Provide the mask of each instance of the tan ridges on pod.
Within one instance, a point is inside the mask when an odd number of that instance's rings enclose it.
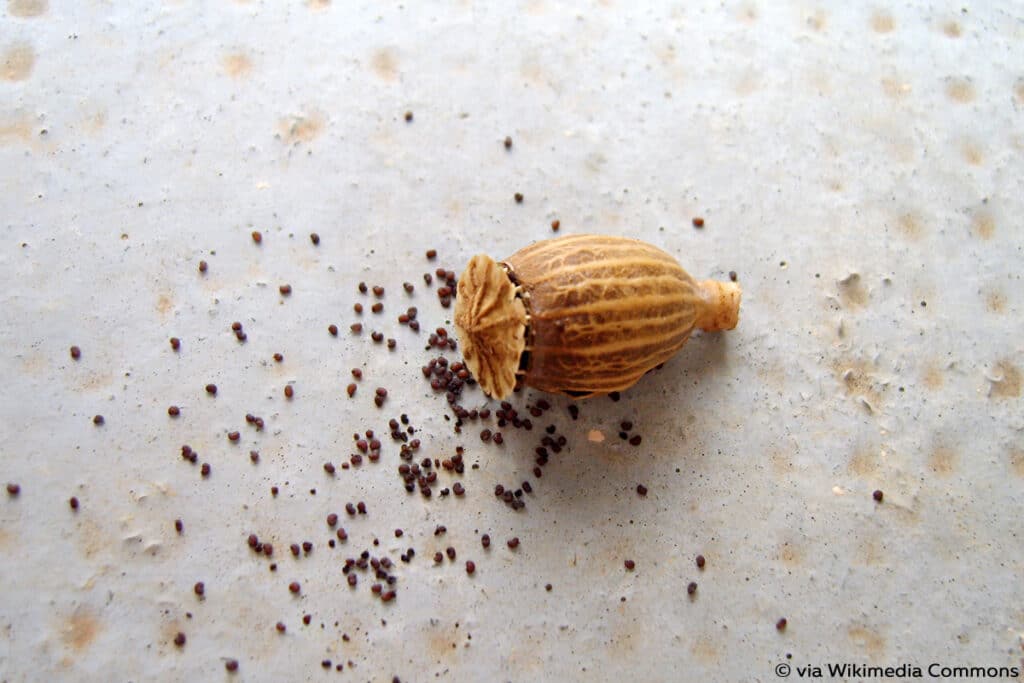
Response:
[[[528,387],[580,397],[623,390],[633,385],[646,372],[672,357],[686,342],[695,326],[709,331],[734,328],[738,321],[740,290],[736,284],[708,281],[697,283],[672,256],[651,245],[632,239],[581,234],[543,241],[518,251],[499,265],[484,254],[473,258],[459,282],[455,321],[467,363],[486,393],[501,399],[514,389],[516,376]]]

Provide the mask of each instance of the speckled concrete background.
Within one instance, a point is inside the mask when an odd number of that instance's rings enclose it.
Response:
[[[880,8],[822,3],[495,3],[187,2],[131,3],[7,0],[0,19],[0,177],[2,181],[0,477],[22,489],[0,500],[0,680],[221,680],[227,657],[241,662],[235,680],[755,680],[776,681],[776,665],[866,664],[1022,667],[1024,426],[1021,398],[1021,216],[1024,211],[1024,8],[1007,2]],[[531,433],[509,429],[503,447],[480,443],[478,423],[457,436],[418,370],[431,354],[394,316],[416,304],[425,331],[449,320],[420,275],[440,265],[457,271],[477,251],[502,256],[545,236],[557,217],[565,234],[587,231],[641,237],[673,253],[698,278],[737,272],[746,294],[738,330],[694,339],[674,361],[616,401],[589,400],[574,423],[561,399]],[[381,462],[327,476],[321,464],[347,458],[355,430],[387,431],[387,419],[404,411],[421,430],[422,454],[447,458],[462,443],[467,463],[464,498],[407,495],[395,473],[399,450],[386,438]],[[396,562],[398,599],[385,605],[371,595],[367,575],[353,591],[339,569],[364,547]],[[385,313],[364,321],[399,341],[394,353],[348,333],[358,280],[386,286]],[[571,443],[535,478],[531,473],[539,427],[553,422]],[[533,482],[526,510],[515,513],[492,496],[495,483]],[[329,549],[326,513],[340,512],[351,537],[344,548]],[[275,544],[276,574],[245,545],[249,532]],[[207,480],[178,454],[186,442],[213,468]],[[633,420],[643,444],[628,447],[615,433],[620,420]],[[344,395],[354,365],[366,373],[355,399]],[[349,521],[343,504],[365,500],[369,514]],[[433,553],[451,544],[459,559],[434,567]],[[308,539],[316,548],[296,561],[286,546]],[[384,411],[371,404],[374,386],[391,390]],[[264,433],[245,425],[246,412],[266,417]],[[249,342],[237,344],[228,326],[243,321]]]

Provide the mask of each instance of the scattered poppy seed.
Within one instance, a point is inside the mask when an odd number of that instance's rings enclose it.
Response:
[[[687,593],[692,596],[696,593],[697,589],[697,582],[690,582],[687,587]]]
[[[446,554],[450,560],[454,561],[456,557],[456,552],[454,548],[450,546],[446,548]]]
[[[738,277],[736,271],[729,271],[728,275],[730,280],[733,282],[736,282]]]
[[[11,496],[15,496],[19,495],[20,491],[20,485],[13,483],[8,483],[6,488],[9,495]]]
[[[200,260],[198,266],[198,271],[201,273],[206,273],[208,269],[208,265],[206,261],[204,260]]]
[[[634,446],[639,446],[642,440],[641,436],[639,435],[634,435],[629,439],[629,443]]]
[[[179,534],[183,533],[184,526],[182,519],[176,519],[174,523],[175,530]]]
[[[703,217],[693,217],[692,222],[694,227],[699,229],[704,227],[704,221]]]
[[[240,438],[240,433],[237,431],[229,432],[227,436],[229,440],[233,442],[237,442]]]
[[[426,258],[429,260],[433,260],[435,259],[437,255],[437,251],[434,249],[430,249],[426,251]]]
[[[338,332],[337,325],[332,323],[328,327],[329,333],[333,336],[337,336]],[[356,331],[354,325],[353,327],[353,331]],[[361,325],[360,328],[361,330]]]
[[[178,351],[180,348],[180,339],[176,337],[172,337],[168,340],[173,350]]]
[[[875,501],[880,503],[883,501],[884,495],[881,490],[875,490],[872,495]]]
[[[301,590],[301,585],[297,582],[294,581],[289,584],[289,591],[293,594],[298,594]]]
[[[262,234],[258,231],[252,231],[251,236],[253,241],[258,244],[262,242]]]
[[[319,245],[320,241],[320,238],[318,234],[314,232],[310,234],[310,238],[313,245]]]
[[[519,546],[520,542],[518,537],[513,537],[507,541],[507,546],[511,549],[515,549]]]
[[[549,592],[553,589],[552,584],[549,583],[545,585],[545,590]]]
[[[76,360],[80,359],[81,355],[81,349],[77,346],[70,346],[70,355],[72,359]]]
[[[273,355],[273,359],[278,363],[282,362],[284,358],[282,354],[280,353],[274,353]]]
[[[93,419],[93,423],[98,426],[103,425],[105,421],[105,418],[101,415],[95,415]]]
[[[218,390],[216,385],[211,383],[205,386],[205,390],[208,394],[212,395],[216,395]]]
[[[279,633],[283,633],[286,632],[286,625],[282,622],[278,621],[276,625],[276,629]]]
[[[237,332],[241,331],[243,327],[241,322],[236,321],[231,324],[231,330]]]
[[[641,496],[646,496],[648,492],[648,490],[644,485],[640,484],[638,484],[636,488],[637,493]]]
[[[290,284],[284,284],[279,286],[279,291],[281,295],[286,296],[290,295],[292,291],[292,288]]]
[[[180,410],[178,406],[173,405],[168,407],[167,411],[169,416],[174,417],[178,417],[180,414]]]
[[[443,561],[443,557],[442,553],[439,551],[435,553],[434,558],[435,563],[440,563]]]
[[[335,465],[330,462],[326,462],[323,466],[326,473],[333,475],[336,471]]]
[[[624,563],[626,569],[632,571],[635,567],[635,563],[633,560],[627,559]]]
[[[194,585],[194,591],[197,596],[203,596],[205,593],[205,588],[204,583],[200,581]]]
[[[385,293],[384,287],[377,285],[372,288],[373,293],[377,298],[382,297]]]
[[[389,338],[388,340],[387,338],[387,347],[390,349],[394,349],[397,345],[397,341],[393,338]]]
[[[404,282],[403,285],[404,290],[408,293],[413,293],[415,288],[413,284],[408,282]]]
[[[365,282],[360,282],[358,285],[358,290],[359,292],[364,294],[368,292],[368,287]]]
[[[484,534],[481,538],[482,546],[485,548],[489,548],[491,539],[489,535],[488,534]]]
[[[382,312],[384,307],[382,303],[378,302],[371,306],[371,311],[376,314]]]
[[[327,515],[326,520],[328,526],[333,527],[337,525],[338,519],[338,515],[335,513],[331,513]]]
[[[560,226],[560,220],[555,219],[551,223],[551,228],[553,232],[557,232],[559,230]]]
[[[396,538],[401,538],[404,534],[403,530],[401,529],[395,529],[394,534]]]
[[[516,192],[514,196],[516,203],[522,203],[522,202],[524,198],[522,193],[521,193]]]
[[[406,122],[411,122],[413,119],[413,113],[410,111],[406,111],[404,115],[404,118]]]
[[[704,569],[706,561],[704,555],[696,555],[696,564],[699,569]]]
[[[471,560],[466,562],[466,573],[472,575],[475,571],[475,563]]]
[[[311,618],[312,618],[310,614],[304,614],[302,618],[303,624],[308,625],[311,623]]]
[[[237,671],[239,667],[238,661],[234,659],[228,659],[225,663],[225,667],[227,671],[233,673]]]
[[[347,393],[349,397],[351,397],[355,395],[357,389],[357,385],[354,383],[350,383],[347,387]]]
[[[512,147],[513,143],[512,139],[510,136],[506,136],[504,140],[504,146],[506,149],[510,149]]]
[[[211,472],[211,467],[208,462],[201,465],[201,476],[205,478],[209,476]]]
[[[776,623],[776,629],[781,632],[785,630],[787,626],[788,622],[786,618],[780,618]]]
[[[293,398],[294,394],[294,390],[292,385],[287,385],[284,389],[284,396],[287,398]]]

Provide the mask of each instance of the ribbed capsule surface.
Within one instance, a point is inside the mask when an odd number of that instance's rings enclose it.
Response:
[[[686,342],[706,301],[700,287],[672,256],[653,246],[634,239],[607,236],[579,235],[543,241],[520,250],[504,261],[514,282],[521,287],[529,318],[522,382],[538,389],[580,397],[627,389],[651,369],[671,358]]]

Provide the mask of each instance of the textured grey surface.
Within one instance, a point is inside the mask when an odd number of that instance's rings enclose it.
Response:
[[[9,0],[0,19],[0,176],[2,180],[0,478],[21,484],[21,495],[0,500],[0,680],[219,680],[227,657],[239,658],[238,680],[614,680],[775,680],[774,666],[837,663],[1021,666],[1024,613],[1021,602],[1024,417],[1021,408],[1021,224],[1024,207],[1024,11],[1019,4],[878,9],[823,3],[451,3],[128,3]],[[501,257],[550,234],[555,217],[565,233],[594,232],[640,237],[670,251],[698,278],[738,273],[746,294],[737,331],[695,338],[677,358],[621,398],[585,401],[577,423],[558,399],[549,417],[571,441],[536,480],[530,472],[538,433],[507,430],[503,448],[479,442],[479,424],[456,436],[418,369],[431,354],[394,316],[417,304],[425,331],[448,320],[420,274],[441,264],[456,271],[479,250]],[[444,457],[466,446],[466,497],[425,500],[402,490],[389,438],[380,462],[326,477],[321,464],[347,458],[353,431],[385,427],[401,411],[422,428],[423,454]],[[399,597],[389,605],[345,584],[340,563],[365,547],[396,561]],[[385,313],[363,322],[399,339],[394,353],[347,333],[358,280],[386,286]],[[494,483],[534,482],[526,511],[515,514],[492,496]],[[339,511],[351,536],[345,549],[329,550],[325,514]],[[245,546],[251,531],[276,545],[277,573]],[[189,442],[214,469],[208,480],[177,454]],[[629,448],[616,435],[618,421],[632,419],[644,443]],[[366,373],[354,400],[343,393],[354,365]],[[435,568],[431,555],[452,544],[459,559]],[[309,539],[317,548],[295,561],[286,545]],[[364,499],[367,516],[348,521],[343,504]],[[371,405],[374,386],[391,390],[385,411]],[[268,420],[262,434],[244,424],[248,411]],[[243,321],[250,340],[239,346],[228,327]],[[322,672],[321,659],[345,663],[345,672]],[[170,642],[180,629],[189,639],[181,651]]]

